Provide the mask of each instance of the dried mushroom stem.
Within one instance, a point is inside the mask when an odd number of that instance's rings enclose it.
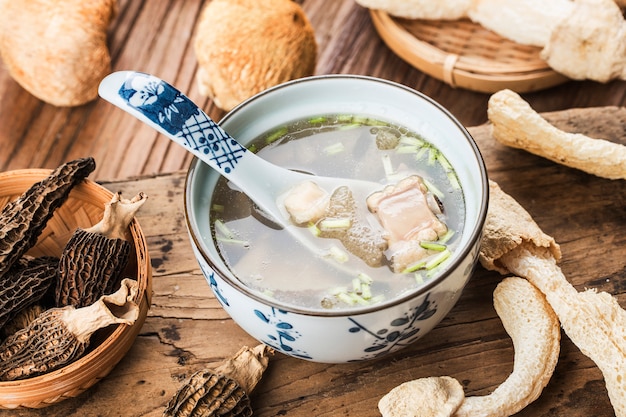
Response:
[[[507,379],[488,395],[464,397],[463,386],[455,379],[448,376],[422,378],[404,383],[393,389],[379,401],[379,409],[384,417],[402,417],[408,415],[447,417],[507,417],[516,413],[538,398],[552,376],[558,360],[560,348],[560,331],[559,322],[543,294],[527,280],[517,277],[510,277],[503,280],[494,291],[494,307],[512,341],[515,352],[513,370]]]
[[[131,244],[126,238],[127,230],[137,211],[146,201],[147,197],[144,193],[140,193],[130,200],[122,199],[120,193],[116,193],[105,207],[103,216],[100,222],[89,228],[76,230],[64,248],[59,264],[60,278],[55,289],[55,302],[58,307],[69,305],[81,307],[91,304],[103,295],[112,292],[118,285],[123,271],[129,260],[131,249]]]
[[[601,177],[611,179],[626,179],[626,146],[602,139],[591,138],[581,134],[567,133],[555,127],[533,110],[530,105],[515,92],[505,89],[494,94],[490,97],[488,105],[488,116],[493,126],[492,131],[493,137],[502,144],[512,147],[522,149],[560,164],[573,168]]]
[[[269,363],[269,355],[273,353],[272,349],[262,344],[254,348],[244,347],[234,356],[213,370],[202,370],[193,374],[177,392],[167,405],[163,415],[167,417],[206,417],[217,416],[244,417],[253,416],[248,394],[256,387]]]
[[[116,293],[104,296],[92,306],[77,309],[71,306],[50,309],[43,312],[24,328],[5,340],[0,347],[0,380],[13,380],[26,378],[55,370],[71,362],[81,356],[87,348],[91,336],[96,330],[118,323],[130,325],[135,322],[139,314],[139,307],[134,300],[138,290],[138,284],[135,280],[124,279],[120,288]]]
[[[623,374],[626,367],[626,313],[614,297],[607,293],[590,290],[579,292],[569,283],[557,264],[554,239],[544,234],[520,205],[492,182],[490,189],[490,205],[481,245],[480,260],[484,267],[506,273],[510,272],[525,278],[545,294],[547,300],[558,317],[565,332],[582,353],[594,361],[603,374],[610,400],[617,416],[626,416],[626,379]],[[522,220],[529,228],[521,235],[517,226]],[[537,239],[529,239],[532,235]]]
[[[4,276],[14,263],[35,245],[38,237],[44,229],[49,219],[53,216],[54,212],[67,198],[72,188],[87,177],[95,168],[95,162],[93,158],[83,158],[68,162],[58,167],[46,178],[32,186],[17,199],[7,204],[0,213],[0,279]]]
[[[107,237],[110,239],[126,239],[126,233],[129,225],[134,218],[138,210],[145,202],[147,198],[146,194],[142,192],[139,193],[129,200],[121,198],[121,192],[117,192],[113,196],[110,202],[106,204],[103,216],[100,222],[89,228],[85,229],[87,232],[99,234]]]

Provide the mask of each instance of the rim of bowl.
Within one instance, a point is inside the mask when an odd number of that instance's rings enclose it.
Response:
[[[371,306],[362,306],[330,310],[311,310],[264,297],[242,283],[235,277],[231,279],[230,275],[222,271],[222,265],[216,265],[203,249],[202,238],[197,237],[197,231],[193,226],[191,221],[190,206],[191,193],[189,189],[196,166],[203,163],[196,156],[192,159],[185,178],[184,193],[184,214],[188,229],[195,246],[207,264],[224,280],[233,288],[258,302],[289,312],[307,316],[330,317],[338,317],[353,316],[371,313],[401,304],[428,292],[447,278],[470,253],[476,241],[480,239],[487,214],[489,195],[489,188],[487,172],[483,157],[475,141],[464,126],[444,107],[433,99],[421,92],[397,82],[371,76],[351,74],[329,74],[309,76],[289,81],[269,88],[245,100],[232,109],[217,124],[221,126],[247,104],[260,98],[296,84],[313,82],[317,80],[330,79],[353,79],[362,80],[384,84],[401,89],[417,96],[435,107],[453,123],[463,135],[474,153],[480,172],[480,184],[484,191],[479,199],[478,218],[470,233],[470,237],[464,246],[457,249],[457,256],[445,271],[422,285],[401,295]]]

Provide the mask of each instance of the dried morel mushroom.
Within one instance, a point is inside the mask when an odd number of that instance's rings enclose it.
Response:
[[[21,310],[37,302],[44,296],[55,281],[57,277],[59,259],[55,257],[40,257],[30,259],[22,258],[11,268],[5,276],[0,287],[0,329]]]
[[[5,275],[12,265],[34,246],[39,236],[56,209],[66,200],[72,188],[88,176],[95,168],[95,162],[93,158],[82,158],[64,164],[57,168],[46,178],[32,186],[17,199],[6,205],[0,213],[0,286]]]
[[[0,380],[14,380],[26,378],[55,370],[80,357],[89,344],[91,335],[97,330],[116,323],[131,325],[135,322],[139,314],[139,306],[134,302],[138,289],[138,283],[130,279],[124,279],[119,290],[113,294],[104,296],[90,306],[76,309],[72,306],[50,309],[43,312],[26,327],[5,340],[0,347]]]
[[[202,370],[194,373],[169,402],[164,413],[164,417],[210,417],[214,416],[241,417],[248,417],[253,415],[248,395],[256,386],[268,365],[269,355],[274,351],[265,345],[261,344],[252,349],[244,347],[234,356],[214,370]]]
[[[125,234],[138,209],[143,205],[147,198],[146,194],[140,193],[130,200],[122,199],[120,193],[116,193],[106,206],[101,221],[88,229],[77,229],[66,245],[60,259],[59,268],[59,280],[55,289],[55,302],[57,307],[69,305],[81,307],[91,304],[103,295],[109,293],[118,286],[123,271],[128,262],[132,243],[126,240]]]

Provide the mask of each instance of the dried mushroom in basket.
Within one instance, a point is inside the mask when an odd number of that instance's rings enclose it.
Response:
[[[109,293],[119,285],[122,273],[128,262],[131,250],[131,244],[126,238],[126,232],[138,209],[143,205],[147,198],[144,193],[140,193],[130,200],[122,199],[121,193],[116,193],[106,205],[101,221],[95,225],[86,229],[78,228],[74,233],[64,248],[59,265],[59,280],[55,289],[55,302],[58,307],[69,305],[81,307],[91,304],[103,295]]]
[[[6,339],[0,346],[0,379],[5,381],[22,379],[52,371],[68,364],[82,355],[88,346],[91,336],[96,330],[118,323],[130,325],[135,322],[139,314],[139,307],[135,301],[138,290],[137,280],[124,279],[119,290],[113,294],[103,296],[95,303],[87,307],[79,308],[68,306],[61,308],[52,308],[43,312],[25,327]]]
[[[20,259],[8,272],[4,278],[0,290],[0,329],[22,310],[36,303],[44,297],[57,278],[58,264],[58,258],[45,256],[31,259],[24,258]]]
[[[249,417],[253,414],[248,395],[256,387],[269,363],[269,355],[273,353],[272,349],[265,345],[261,344],[252,349],[244,347],[234,356],[213,370],[202,370],[195,373],[185,383],[168,403],[163,415],[165,417],[211,417],[215,416],[240,417]]]
[[[34,246],[38,237],[44,229],[49,219],[53,216],[54,212],[67,198],[72,188],[87,177],[95,168],[95,160],[89,157],[68,162],[58,167],[46,178],[34,184],[17,199],[7,204],[0,213],[0,286],[5,275],[12,265]]]

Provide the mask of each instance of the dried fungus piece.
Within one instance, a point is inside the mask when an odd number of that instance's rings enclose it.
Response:
[[[550,67],[570,78],[579,80],[588,79],[600,82],[607,82],[613,79],[626,79],[626,22],[621,10],[614,0],[575,0],[570,10],[562,15],[552,30],[547,43],[541,53],[541,58],[545,60]]]
[[[494,307],[512,341],[515,353],[513,371],[506,380],[489,395],[466,397],[454,415],[456,417],[471,417],[479,415],[486,417],[507,417],[519,412],[539,397],[552,376],[558,360],[560,349],[560,327],[559,320],[541,292],[525,279],[517,277],[504,278],[494,292]]]
[[[358,215],[358,208],[351,191],[345,185],[336,189],[331,196],[323,218],[318,223],[320,230],[320,237],[327,238],[332,238],[340,240],[345,248],[354,255],[360,258],[368,265],[374,267],[382,265],[384,257],[384,252],[387,248],[387,243],[381,233],[371,227],[362,217]],[[324,222],[332,222],[336,220],[346,221],[345,227],[325,227]]]
[[[512,273],[525,278],[541,291],[556,314],[565,332],[576,346],[595,363],[603,374],[608,394],[617,417],[626,416],[626,379],[623,374],[626,367],[626,311],[622,309],[615,297],[607,293],[590,290],[579,292],[570,284],[557,264],[558,258],[555,254],[556,245],[553,238],[543,233],[530,216],[512,197],[503,192],[495,182],[490,182],[490,204],[482,239],[479,257],[481,264],[488,269],[496,270],[502,273]],[[528,230],[521,234],[517,225],[521,222],[525,223]]]
[[[65,246],[59,262],[59,280],[55,289],[55,302],[58,307],[69,305],[76,307],[83,307],[91,304],[103,295],[109,293],[118,286],[122,273],[128,262],[132,244],[126,239],[126,232],[137,211],[147,201],[147,196],[143,193],[138,194],[130,200],[123,199],[120,193],[115,193],[110,201],[105,206],[104,213],[101,221],[89,228],[85,229],[78,228]]]
[[[21,2],[2,0],[0,4],[0,54],[10,74],[22,87],[41,100],[57,106],[75,106],[83,104],[96,98],[99,82],[111,71],[109,51],[107,45],[107,29],[117,10],[117,0],[32,0]]]
[[[272,349],[265,345],[261,344],[252,349],[248,347],[244,347],[233,357],[226,361],[214,370],[202,370],[194,373],[178,391],[169,402],[164,412],[164,417],[210,417],[214,416],[241,417],[249,417],[253,415],[248,396],[257,385],[269,363],[269,355],[273,353]]]
[[[71,306],[46,310],[34,319],[28,326],[6,339],[0,346],[0,379],[5,381],[22,379],[52,371],[72,362],[84,353],[89,344],[91,336],[95,331],[113,324],[132,325],[139,315],[139,307],[134,300],[138,291],[138,282],[130,279],[124,279],[119,290],[112,294],[103,296],[94,304],[78,309]]]
[[[23,258],[11,269],[8,272],[2,281],[2,285],[0,288],[0,329],[21,310],[26,308],[36,303],[42,299],[57,279],[57,275],[59,259],[55,257],[47,257],[42,257],[27,259]]]
[[[493,126],[492,131],[493,137],[502,144],[512,147],[522,149],[560,164],[583,171],[601,177],[611,179],[626,179],[626,146],[605,140],[592,138],[581,134],[568,133],[561,130],[552,125],[533,110],[529,104],[513,91],[506,89],[493,94],[490,98],[488,104],[488,116]]]
[[[298,3],[291,0],[212,0],[203,10],[196,28],[194,47],[199,66],[198,73],[198,83],[201,93],[212,98],[216,105],[225,110],[229,110],[251,96],[277,84],[314,74],[317,57],[317,47],[314,30],[301,7]]]
[[[556,366],[560,350],[560,328],[558,319],[542,293],[526,280],[518,277],[511,277],[503,280],[494,291],[494,307],[513,343],[515,352],[513,373],[489,395],[465,397],[461,384],[455,379],[448,376],[422,378],[402,384],[385,395],[379,402],[379,408],[384,417],[417,416],[460,417],[508,417],[518,412],[537,399],[550,379]]]
[[[36,244],[37,239],[58,207],[65,202],[72,188],[86,178],[95,168],[95,160],[89,157],[68,162],[58,167],[46,178],[34,184],[17,199],[7,204],[0,213],[0,287],[4,276],[14,263]]]
[[[378,407],[383,417],[451,417],[460,406],[464,398],[463,388],[457,380],[448,376],[428,377],[406,382],[393,389],[379,400]]]

